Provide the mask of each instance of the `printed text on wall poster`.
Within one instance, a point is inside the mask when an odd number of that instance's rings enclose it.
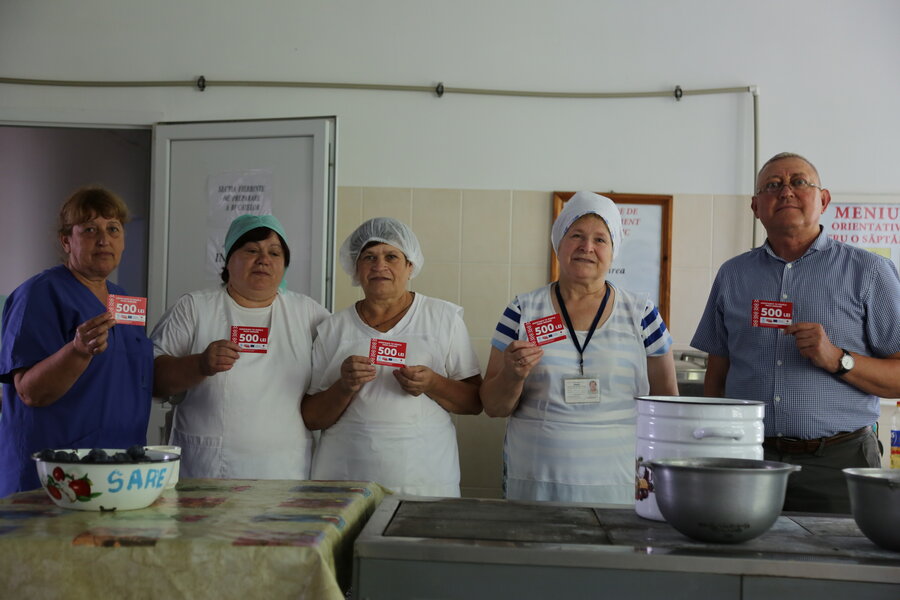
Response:
[[[225,264],[224,242],[227,231],[233,219],[244,214],[261,215],[272,214],[273,174],[272,169],[253,169],[255,170],[227,172],[209,175],[208,180],[207,250],[206,275],[208,280],[217,281]]]
[[[863,248],[892,260],[900,271],[900,205],[878,204],[853,204],[832,202],[827,208],[820,221],[825,233],[836,240]]]

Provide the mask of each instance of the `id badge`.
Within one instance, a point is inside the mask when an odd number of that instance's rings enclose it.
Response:
[[[785,329],[792,324],[793,318],[793,303],[788,302],[757,300],[753,300],[751,310],[751,325],[754,327],[761,327]]]
[[[231,326],[231,341],[239,346],[240,352],[255,353],[267,353],[267,347],[269,331],[268,327]]]
[[[108,294],[107,310],[114,315],[116,324],[135,325],[146,325],[146,312],[147,298],[141,297],[134,297],[122,295]]]
[[[599,380],[596,378],[574,378],[565,380],[565,402],[568,404],[599,403],[601,400],[599,389]]]

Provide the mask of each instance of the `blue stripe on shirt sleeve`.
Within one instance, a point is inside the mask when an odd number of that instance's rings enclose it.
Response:
[[[651,312],[645,315],[641,321],[641,325],[642,329],[646,329],[652,325],[659,317],[659,313],[656,307],[654,307]]]
[[[511,339],[515,340],[518,336],[516,331],[512,329],[501,323],[498,323],[496,330],[501,334]]]
[[[646,349],[651,346],[664,335],[664,328],[660,327],[662,328],[656,330],[644,340],[644,345]]]
[[[514,311],[508,307],[504,311],[503,316],[509,319],[515,323],[519,325],[521,317],[520,313]]]
[[[505,350],[509,343],[504,341],[493,338],[491,342],[491,346],[495,348],[501,352],[505,351]]]

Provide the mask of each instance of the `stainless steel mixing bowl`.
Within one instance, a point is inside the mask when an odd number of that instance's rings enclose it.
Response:
[[[900,470],[893,470],[874,468],[848,468],[843,470],[848,487],[852,513],[857,525],[864,535],[877,545],[889,550],[900,552]]]
[[[701,541],[721,543],[737,543],[759,536],[771,527],[782,510],[788,478],[791,473],[800,470],[799,466],[774,461],[728,458],[669,458],[648,461],[653,470],[657,504],[665,520],[684,535]]]

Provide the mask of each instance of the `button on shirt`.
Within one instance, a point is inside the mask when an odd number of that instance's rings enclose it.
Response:
[[[730,398],[766,401],[765,435],[812,439],[873,425],[879,416],[878,398],[863,392],[815,365],[797,351],[794,337],[778,329],[751,326],[751,307],[753,300],[778,300],[793,303],[793,323],[814,322],[822,324],[831,342],[837,346],[865,356],[885,357],[900,351],[900,279],[895,266],[888,259],[832,239],[821,233],[802,257],[790,263],[776,256],[768,243],[727,261],[717,274],[705,310],[691,344],[695,348],[730,359],[724,394]]]

